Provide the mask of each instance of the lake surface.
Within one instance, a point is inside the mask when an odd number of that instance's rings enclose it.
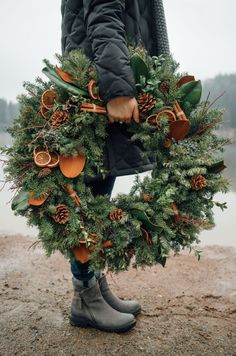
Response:
[[[225,154],[225,162],[228,169],[225,170],[225,175],[230,177],[232,183],[230,192],[226,194],[218,194],[215,196],[215,200],[227,203],[228,209],[223,212],[218,208],[214,208],[216,227],[209,231],[204,231],[201,235],[202,245],[213,245],[232,246],[236,247],[236,167],[235,163],[236,151],[236,145],[232,145],[227,148]],[[37,236],[37,228],[27,227],[26,219],[15,216],[11,209],[11,205],[10,201],[12,197],[12,191],[9,190],[9,185],[6,185],[0,193],[0,232],[9,233],[17,233]],[[131,176],[118,177],[116,181],[112,196],[115,196],[118,192],[128,193],[133,183],[134,175],[129,175]],[[0,143],[5,144],[9,141],[6,136],[0,133]],[[0,180],[4,180],[3,173],[3,168],[0,161]],[[141,176],[146,174],[144,172]],[[3,186],[1,182],[0,187]]]

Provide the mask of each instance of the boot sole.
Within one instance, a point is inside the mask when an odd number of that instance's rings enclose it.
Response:
[[[99,326],[94,323],[90,320],[85,318],[71,317],[70,318],[70,323],[72,326],[81,327],[92,327],[99,330],[109,332],[121,333],[129,331],[136,323],[136,320],[135,320],[128,324],[119,328],[113,329],[102,327]]]
[[[135,317],[141,313],[141,308],[139,308],[139,309],[132,313],[130,314],[133,314]]]

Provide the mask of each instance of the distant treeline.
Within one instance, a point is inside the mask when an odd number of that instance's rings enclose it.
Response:
[[[209,79],[204,82],[204,100],[210,91],[210,101],[215,101],[213,100],[223,93],[225,94],[217,101],[215,105],[226,108],[226,112],[224,115],[224,120],[223,129],[236,129],[236,74],[226,74],[224,75],[218,75],[212,79]]]
[[[0,130],[1,132],[5,131],[7,127],[11,126],[14,118],[17,117],[19,109],[19,105],[16,103],[8,102],[4,99],[1,99],[0,97]]]
[[[216,103],[217,106],[223,107],[227,110],[224,117],[225,117],[223,129],[229,130],[230,129],[236,129],[236,74],[228,74],[226,75],[218,75],[212,79],[204,80],[203,87],[204,85],[203,99],[205,99],[209,91],[210,93],[210,101],[212,101],[225,91],[225,93]],[[18,116],[19,105],[15,103],[8,102],[4,99],[0,99],[0,132],[5,131],[7,127],[11,126],[13,119]]]

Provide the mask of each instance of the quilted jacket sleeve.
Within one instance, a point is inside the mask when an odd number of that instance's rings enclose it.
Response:
[[[122,96],[135,96],[135,84],[132,70],[129,61],[127,45],[125,37],[124,15],[125,7],[125,0],[83,0],[84,8],[84,17],[87,35],[91,43],[94,58],[93,59],[97,69],[99,77],[99,92],[106,105],[112,98]]]

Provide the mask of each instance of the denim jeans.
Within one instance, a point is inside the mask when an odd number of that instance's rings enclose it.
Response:
[[[110,197],[112,192],[116,177],[111,176],[107,176],[104,180],[100,177],[96,178],[97,179],[92,179],[86,183],[86,184],[90,186],[93,194],[94,196],[99,195],[103,195],[108,194]],[[87,281],[91,279],[94,275],[94,271],[89,271],[89,262],[83,264],[78,261],[75,260],[71,261],[71,271],[73,275],[75,278],[83,281]]]

